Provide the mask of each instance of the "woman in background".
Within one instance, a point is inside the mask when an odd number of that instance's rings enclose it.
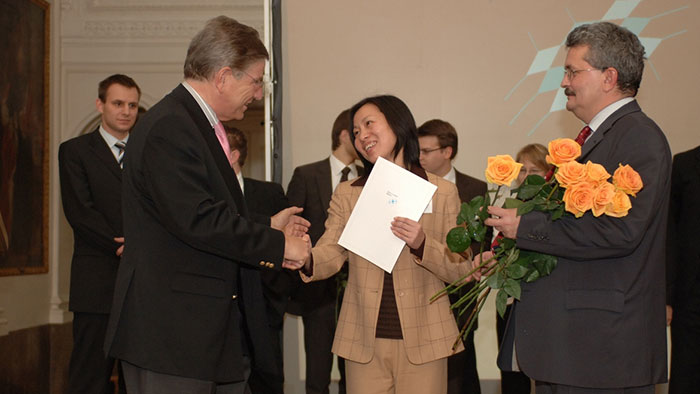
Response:
[[[325,233],[315,246],[302,274],[304,281],[323,280],[338,272],[345,262],[349,260],[349,276],[335,334],[333,352],[346,359],[347,389],[348,394],[398,393],[445,394],[447,389],[447,357],[464,349],[460,341],[454,351],[452,346],[458,339],[459,333],[446,295],[431,303],[430,298],[444,287],[444,282],[452,282],[467,274],[471,265],[458,255],[450,252],[445,243],[446,234],[454,225],[460,206],[459,196],[454,184],[423,170],[419,163],[419,146],[414,118],[404,102],[393,96],[377,96],[364,99],[351,108],[352,140],[364,164],[365,175],[357,180],[339,184],[333,195],[328,214]],[[432,212],[423,214],[418,222],[396,216],[391,224],[392,233],[406,243],[391,273],[387,273],[377,266],[341,246],[337,243],[373,167],[379,156],[435,184],[438,188],[432,199]]]

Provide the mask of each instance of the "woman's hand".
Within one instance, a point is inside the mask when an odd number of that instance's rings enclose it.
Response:
[[[425,239],[425,234],[420,223],[403,217],[395,217],[391,224],[391,230],[394,235],[405,242],[411,249],[419,249]]]
[[[495,259],[491,260],[494,256],[493,252],[489,251],[485,251],[480,254],[477,254],[472,261],[472,269],[474,272],[472,275],[475,281],[479,281],[484,273],[485,273],[496,263]]]

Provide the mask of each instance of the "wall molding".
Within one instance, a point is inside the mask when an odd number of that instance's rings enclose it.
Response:
[[[9,331],[8,326],[9,321],[4,316],[5,309],[4,308],[0,308],[0,336],[3,336],[8,335]]]

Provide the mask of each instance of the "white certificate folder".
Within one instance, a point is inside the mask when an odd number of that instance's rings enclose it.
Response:
[[[400,216],[418,221],[430,202],[437,187],[426,180],[380,157],[376,162],[341,235],[338,244],[373,263],[387,272],[391,273],[405,243],[393,234],[390,227],[394,217]]]

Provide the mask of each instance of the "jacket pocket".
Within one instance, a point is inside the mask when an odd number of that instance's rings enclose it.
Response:
[[[188,273],[178,272],[171,282],[170,286],[173,291],[206,296],[224,298],[231,297],[230,291],[227,291],[226,280],[216,277],[199,275]]]
[[[592,309],[608,311],[620,313],[623,311],[624,303],[624,294],[618,290],[569,290],[566,294],[566,309]]]

